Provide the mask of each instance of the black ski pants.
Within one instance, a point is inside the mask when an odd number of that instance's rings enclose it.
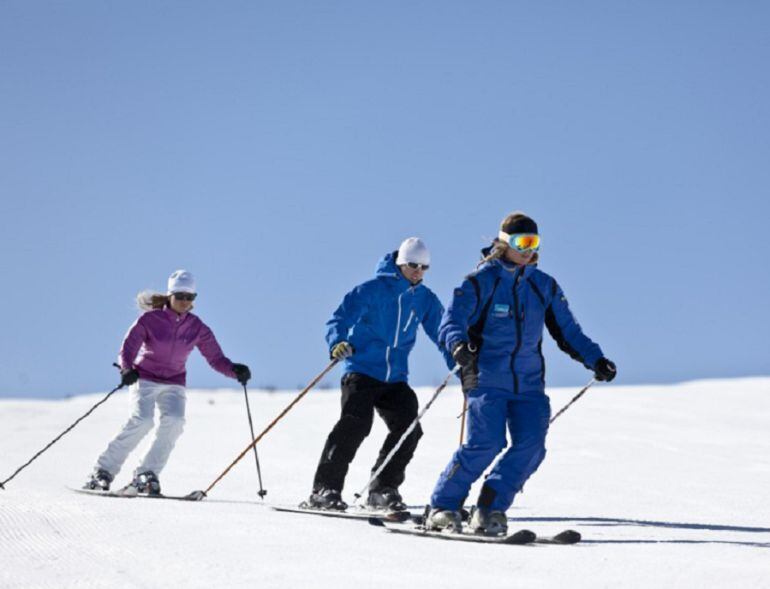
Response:
[[[342,491],[349,466],[361,444],[371,431],[375,408],[390,430],[372,470],[376,471],[416,417],[418,412],[418,401],[416,395],[406,382],[386,383],[360,373],[348,373],[343,376],[341,384],[341,417],[327,438],[315,475],[313,490],[330,489]],[[371,486],[371,490],[387,487],[398,488],[404,480],[406,467],[413,456],[422,433],[421,426],[417,425]]]

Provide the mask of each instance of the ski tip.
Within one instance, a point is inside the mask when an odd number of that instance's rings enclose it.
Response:
[[[369,517],[367,521],[371,525],[377,527],[387,527],[381,518],[375,517]]]
[[[207,496],[205,492],[206,491],[198,490],[194,491],[183,497],[185,500],[196,501],[201,501]]]
[[[560,543],[571,544],[576,543],[581,541],[582,537],[580,533],[574,530],[568,529],[554,536],[553,540]]]
[[[509,535],[505,538],[504,542],[510,544],[529,544],[535,542],[537,538],[536,534],[530,530],[524,529],[515,532]]]

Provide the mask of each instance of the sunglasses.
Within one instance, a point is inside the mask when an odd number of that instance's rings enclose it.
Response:
[[[194,301],[197,296],[197,293],[178,292],[171,294],[175,299],[181,301],[190,301],[190,302]]]
[[[421,264],[413,262],[407,262],[406,264],[409,268],[413,269],[417,269],[421,270],[426,271],[431,267],[427,264]]]
[[[526,233],[516,234],[508,234],[502,231],[498,234],[500,239],[519,252],[525,252],[530,251],[537,252],[540,246],[540,236],[537,234]]]

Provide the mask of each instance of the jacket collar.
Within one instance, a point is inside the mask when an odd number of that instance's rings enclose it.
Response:
[[[167,318],[174,322],[181,321],[185,319],[191,312],[187,312],[180,314],[177,313],[167,305],[167,306],[163,308],[163,312]]]
[[[514,264],[501,259],[496,259],[489,262],[489,263],[497,268],[500,274],[504,276],[507,275],[512,278],[517,275],[524,277],[527,277],[532,274],[536,266],[535,264],[519,265]]]
[[[396,289],[399,293],[407,291],[410,287],[416,289],[422,286],[422,281],[418,282],[417,284],[413,285],[405,278],[398,267],[395,263],[397,252],[391,252],[382,257],[378,263],[376,270],[376,277],[386,279],[389,285]]]

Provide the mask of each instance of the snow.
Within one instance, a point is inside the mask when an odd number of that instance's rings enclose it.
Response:
[[[391,534],[358,521],[274,512],[259,501],[253,454],[247,454],[201,503],[94,497],[73,493],[64,487],[82,484],[95,459],[128,415],[128,395],[118,393],[0,491],[0,587],[312,587],[316,588],[443,587],[770,587],[770,512],[767,499],[770,486],[770,377],[692,382],[665,386],[595,386],[551,426],[548,457],[509,513],[511,527],[550,533],[569,527],[579,530],[586,540],[578,546],[502,546],[455,543]],[[187,427],[161,479],[165,493],[182,494],[207,487],[247,445],[250,439],[242,390],[192,391],[188,393]],[[338,415],[339,397],[335,391],[312,391],[258,445],[268,503],[291,505],[307,497],[321,446]],[[0,400],[0,478],[4,479],[102,397],[104,393],[56,401]],[[425,504],[436,479],[458,442],[461,395],[455,386],[444,391],[422,421],[425,433],[401,491],[414,507]],[[364,484],[385,432],[379,419],[351,467],[345,492],[348,501]],[[261,431],[298,394],[249,392],[256,432]],[[568,402],[578,389],[549,389],[554,412]],[[130,458],[115,484],[125,484],[145,443]],[[423,404],[434,391],[417,390]]]

